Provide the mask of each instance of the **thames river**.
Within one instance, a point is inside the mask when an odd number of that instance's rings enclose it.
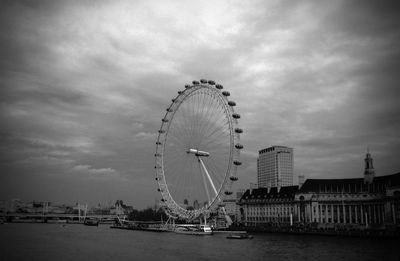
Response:
[[[0,225],[0,260],[103,260],[175,260],[227,260],[231,261],[258,260],[348,260],[385,260],[400,260],[400,242],[393,239],[361,238],[353,238],[326,236],[312,236],[277,234],[255,234],[253,239],[236,240],[226,239],[226,234],[215,234],[211,236],[195,236],[170,233],[163,233],[110,229],[108,224],[93,227],[76,224],[67,224],[63,226],[59,224],[19,224],[12,223]]]

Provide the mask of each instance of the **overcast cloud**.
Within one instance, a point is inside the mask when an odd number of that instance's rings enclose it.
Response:
[[[86,202],[90,204],[106,204],[119,198],[139,209],[151,205],[159,198],[154,179],[154,156],[156,134],[163,115],[171,100],[185,84],[200,78],[212,79],[224,85],[238,105],[236,110],[242,115],[240,125],[245,131],[241,138],[244,147],[237,188],[248,188],[250,182],[256,182],[256,161],[258,150],[273,145],[286,145],[294,148],[295,176],[304,175],[308,178],[344,178],[362,177],[366,150],[369,145],[374,160],[377,176],[400,172],[400,88],[400,19],[397,1],[147,1],[2,1],[0,9],[0,118],[2,125],[0,132],[0,199],[44,200],[62,203]]]

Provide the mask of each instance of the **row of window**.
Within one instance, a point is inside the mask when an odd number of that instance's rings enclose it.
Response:
[[[289,206],[281,206],[279,207],[250,207],[246,208],[246,214],[249,216],[257,216],[261,215],[270,216],[274,216],[280,214],[284,214],[288,215],[294,211],[294,208]]]

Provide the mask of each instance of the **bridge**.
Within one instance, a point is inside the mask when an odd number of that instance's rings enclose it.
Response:
[[[54,222],[59,221],[60,222],[83,223],[85,219],[96,219],[100,220],[100,223],[111,223],[118,219],[125,219],[128,217],[125,215],[115,215],[107,214],[109,215],[90,214],[84,215],[65,213],[22,213],[10,212],[6,213],[2,212],[4,213],[0,213],[0,219],[9,222],[43,222],[41,223]]]

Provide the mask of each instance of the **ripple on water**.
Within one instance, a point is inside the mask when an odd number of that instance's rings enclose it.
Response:
[[[256,260],[270,261],[289,260],[353,260],[374,260],[399,261],[398,241],[391,239],[351,238],[320,236],[307,236],[280,234],[255,234],[253,240],[226,240],[226,234],[216,234],[212,236],[193,236],[170,233],[157,233],[151,232],[110,229],[108,225],[101,225],[97,227],[92,227],[75,224],[63,226],[56,224],[6,224],[0,226],[0,260],[107,260],[161,260],[165,261],[186,260],[227,260],[231,261]]]

